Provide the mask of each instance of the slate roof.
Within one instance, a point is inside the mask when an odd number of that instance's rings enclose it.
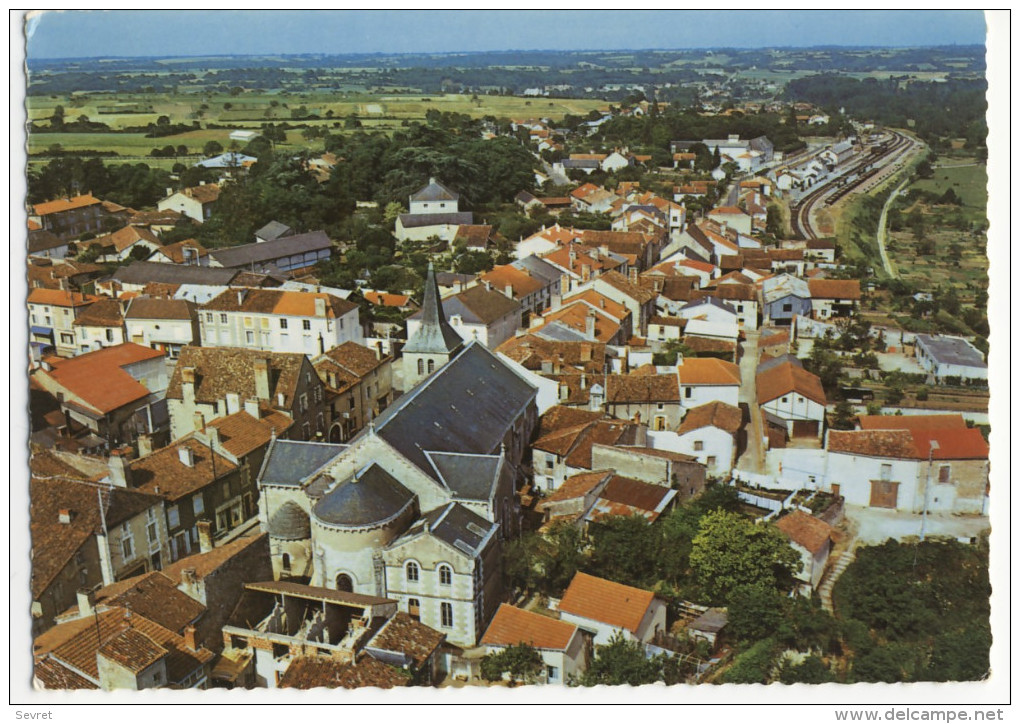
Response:
[[[447,355],[463,345],[463,339],[448,323],[441,303],[434,268],[430,261],[426,278],[422,305],[418,315],[422,322],[416,331],[409,338],[403,349],[404,354],[438,354]]]
[[[347,527],[363,527],[388,521],[416,501],[416,495],[406,488],[393,476],[377,464],[372,463],[330,489],[318,500],[312,509],[312,514],[320,521],[328,525]]]
[[[430,214],[424,213],[413,214],[409,213],[399,215],[399,221],[404,228],[417,228],[438,225],[451,225],[460,226],[473,224],[474,217],[472,212],[451,212],[447,213]]]
[[[577,627],[567,622],[515,607],[502,602],[480,641],[481,645],[502,646],[510,646],[522,643],[526,643],[538,649],[561,651],[565,650],[577,632]]]
[[[682,435],[702,428],[711,426],[719,428],[733,435],[739,431],[742,425],[743,415],[741,409],[720,401],[715,401],[689,409],[678,429],[678,433]]]
[[[319,230],[301,234],[287,236],[259,243],[254,242],[224,249],[213,250],[209,252],[210,257],[223,267],[228,268],[248,267],[253,264],[261,264],[289,256],[331,248],[331,243],[324,231]]]
[[[292,501],[286,501],[275,511],[268,521],[267,532],[273,539],[288,540],[305,540],[311,538],[310,520],[308,514],[298,505]]]
[[[982,355],[976,348],[963,338],[939,335],[935,336],[924,334],[916,334],[916,344],[921,347],[939,364],[955,365],[982,368],[988,368]]]
[[[489,539],[498,524],[489,521],[457,502],[451,502],[444,506],[427,512],[408,530],[407,534],[393,543],[393,547],[400,545],[403,541],[424,533],[428,533],[464,554],[470,557],[477,555],[482,544]]]
[[[499,456],[455,453],[425,452],[442,481],[458,498],[484,501],[488,501],[498,483],[499,477],[503,472]]]
[[[652,592],[639,589],[578,572],[574,577],[563,596],[558,607],[560,611],[607,624],[611,626],[635,632],[655,597]]]
[[[520,413],[537,396],[537,390],[521,378],[494,354],[479,343],[470,341],[460,353],[431,377],[389,406],[375,421],[375,432],[405,457],[431,477],[437,476],[423,453],[431,451],[490,454],[497,452],[511,425]]]
[[[306,478],[342,453],[349,446],[327,443],[294,441],[278,439],[272,442],[267,452],[259,478],[260,484],[266,484],[290,487],[299,487]]]
[[[793,510],[775,521],[775,526],[780,530],[794,543],[801,546],[814,555],[828,545],[834,530],[832,526],[821,520],[800,510]]]
[[[426,201],[457,201],[459,198],[459,194],[438,181],[434,178],[429,178],[429,183],[410,196],[411,202]]]
[[[827,399],[819,377],[797,365],[786,362],[757,373],[756,380],[756,386],[758,403],[762,404],[787,394],[795,392],[823,406],[827,404]]]
[[[28,232],[28,250],[29,254],[35,254],[49,250],[67,246],[68,242],[61,239],[47,230],[39,229]]]
[[[227,286],[235,277],[240,270],[190,265],[169,264],[156,262],[136,261],[126,266],[122,266],[113,273],[112,280],[120,283],[142,286],[149,283],[194,284],[213,286]]]
[[[285,224],[274,220],[269,222],[255,232],[255,236],[267,242],[272,241],[277,239],[294,233],[293,229]]]
[[[546,285],[552,284],[559,280],[561,276],[561,272],[551,264],[534,255],[528,256],[511,262],[511,266],[520,269],[529,273],[532,277],[536,277],[544,281]]]

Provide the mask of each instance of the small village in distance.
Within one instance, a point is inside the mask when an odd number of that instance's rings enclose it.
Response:
[[[116,690],[671,684],[977,681],[989,675],[989,402],[983,48],[962,47],[953,58],[934,48],[890,59],[894,80],[859,81],[836,50],[824,67],[777,82],[697,51],[706,72],[668,65],[640,83],[564,58],[582,79],[495,68],[405,79],[399,67],[371,86],[333,86],[348,70],[303,59],[283,81],[242,56],[211,72],[182,62],[173,88],[142,87],[129,60],[114,61],[101,80],[87,64],[29,63],[28,280],[32,675],[36,688]],[[71,70],[97,86],[62,87]],[[497,89],[482,72],[506,75]]]

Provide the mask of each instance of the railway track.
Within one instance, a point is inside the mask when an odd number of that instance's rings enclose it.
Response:
[[[810,216],[814,205],[823,199],[826,204],[834,203],[875,177],[885,166],[884,162],[906,150],[913,143],[909,138],[894,132],[894,139],[873,150],[869,157],[863,160],[840,177],[822,185],[811,192],[792,208],[791,225],[795,237],[804,240],[813,240],[819,238],[810,225]],[[843,184],[838,183],[843,179],[851,176],[853,180]]]

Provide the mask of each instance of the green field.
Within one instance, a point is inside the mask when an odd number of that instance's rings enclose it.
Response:
[[[977,219],[985,217],[987,204],[987,171],[985,165],[969,165],[935,167],[933,179],[924,179],[916,181],[910,188],[917,188],[940,195],[950,188],[963,200],[965,213],[970,217]]]

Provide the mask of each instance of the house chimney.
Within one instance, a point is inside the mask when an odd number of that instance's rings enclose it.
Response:
[[[166,196],[168,197],[173,195],[174,191],[172,187],[166,187]]]
[[[559,387],[559,397],[561,401],[567,400],[569,396],[569,387],[565,383],[561,383]]]
[[[228,415],[236,413],[241,410],[240,397],[237,393],[226,393],[226,410]]]
[[[210,426],[206,429],[206,433],[210,448],[222,448],[220,438],[220,430],[216,427]]]
[[[193,406],[195,402],[195,385],[196,371],[194,367],[181,367],[181,382],[182,400],[185,407]]]
[[[151,434],[145,433],[140,433],[137,438],[138,453],[139,457],[144,457],[152,454],[153,450],[152,438]]]
[[[185,445],[178,446],[178,453],[180,462],[189,468],[194,466],[194,454],[192,450]]]
[[[196,522],[199,538],[199,547],[201,553],[206,553],[213,550],[213,542],[211,526],[211,522],[207,520],[200,520]]]
[[[93,614],[95,603],[95,593],[92,589],[82,588],[77,590],[76,594],[79,613],[79,617],[85,617]]]
[[[285,407],[285,394],[281,392],[277,394],[277,405],[281,408]]]
[[[184,630],[182,635],[185,648],[190,651],[197,652],[196,637],[196,627],[192,625],[187,625]]]
[[[587,379],[586,374],[582,373],[580,377],[580,388],[583,390],[587,389]]]
[[[587,264],[583,264],[581,267],[581,280],[583,284],[589,281],[591,277],[591,266]]]
[[[541,360],[541,373],[544,375],[553,373],[553,365],[552,360]]]
[[[236,289],[237,302],[238,306],[242,306],[247,294],[247,289]]]
[[[594,340],[596,336],[596,318],[594,312],[590,312],[586,318],[585,323],[585,330],[586,336]]]
[[[267,400],[271,399],[269,381],[269,364],[267,359],[257,359],[254,361],[255,393],[258,400]]]
[[[247,414],[256,419],[260,419],[260,411],[258,399],[246,399],[244,405],[244,409]]]
[[[205,421],[204,416],[202,412],[196,410],[193,414],[193,426],[194,430],[202,430],[205,426]]]
[[[192,567],[184,568],[181,572],[181,586],[183,586],[183,591],[194,598],[197,591],[197,582],[198,584],[197,570]]]
[[[58,519],[61,524],[66,525],[70,524],[72,519],[72,513],[70,509],[63,508],[58,510]]]
[[[127,461],[120,448],[111,450],[108,462],[110,483],[116,487],[123,488],[129,487],[130,474],[130,470],[127,466]]]
[[[326,302],[325,298],[321,297],[314,297],[314,308],[315,316],[320,317],[326,317]]]
[[[638,271],[636,267],[631,269],[629,274],[630,278],[630,282],[635,285],[639,284],[638,283]]]
[[[513,290],[512,285],[505,285],[504,292],[505,296],[512,300],[513,298]]]

